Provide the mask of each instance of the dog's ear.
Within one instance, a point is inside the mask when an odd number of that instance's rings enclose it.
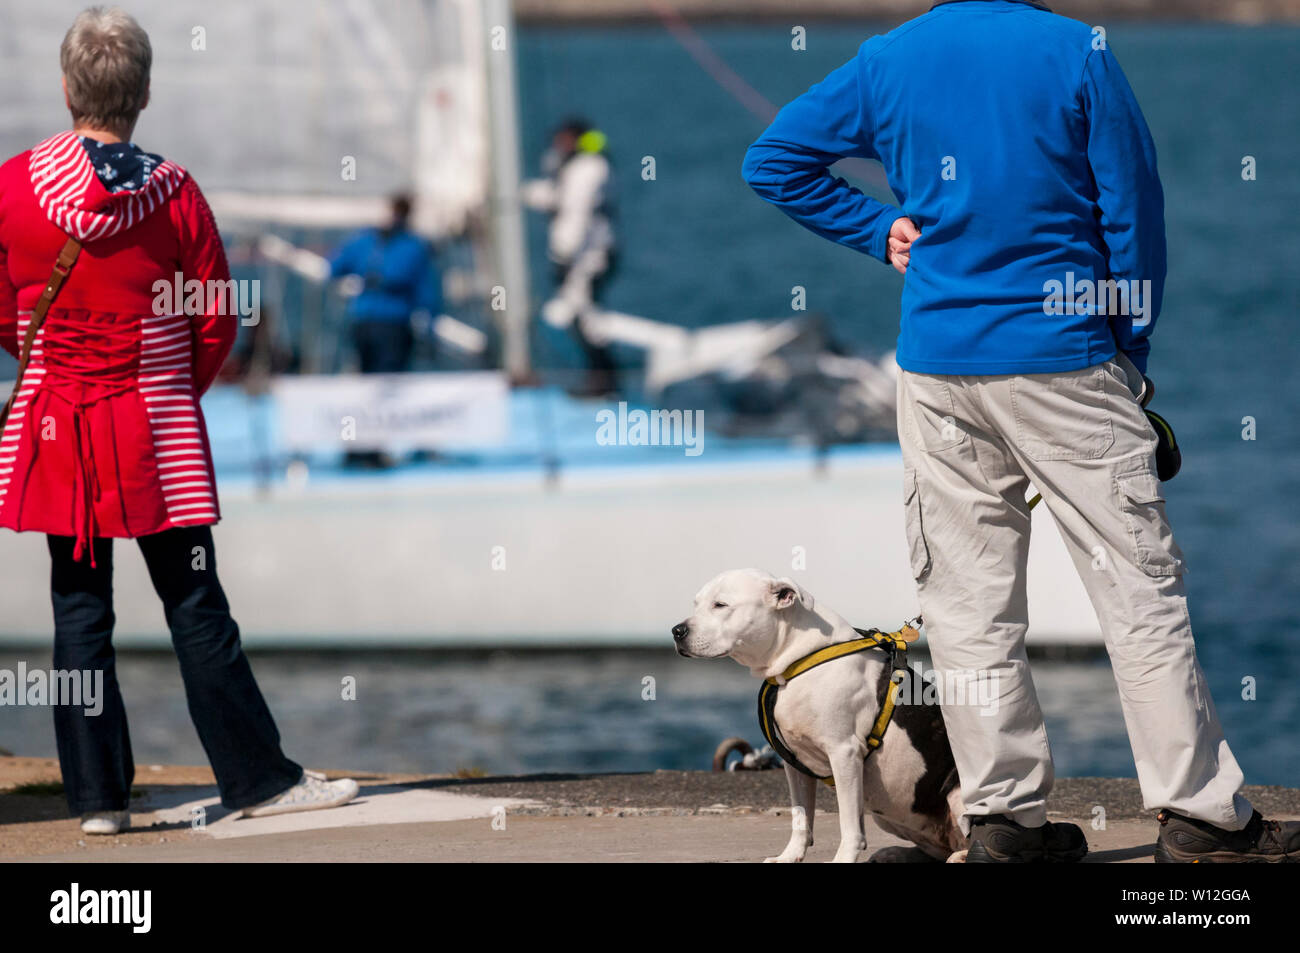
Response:
[[[780,611],[787,608],[798,602],[808,609],[813,607],[813,597],[794,581],[787,577],[773,580],[770,584],[769,597],[769,604]]]

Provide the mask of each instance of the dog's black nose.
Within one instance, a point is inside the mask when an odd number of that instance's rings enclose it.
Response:
[[[689,632],[689,627],[687,622],[681,622],[673,627],[671,631],[673,636],[676,641],[680,641],[686,638]]]

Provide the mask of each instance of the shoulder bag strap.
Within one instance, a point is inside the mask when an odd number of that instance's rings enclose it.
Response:
[[[33,310],[21,348],[16,379],[13,390],[0,413],[0,430],[4,426],[16,397],[29,362],[35,338],[44,322],[47,312],[75,263],[82,248],[81,242],[70,237],[61,250],[45,287]]]

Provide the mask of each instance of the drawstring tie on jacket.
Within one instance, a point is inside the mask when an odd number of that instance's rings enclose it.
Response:
[[[73,556],[75,561],[80,561],[84,552],[88,550],[91,568],[97,568],[93,544],[96,529],[95,504],[100,500],[100,488],[94,454],[90,428],[85,413],[86,404],[78,401],[73,406],[74,456],[77,513],[75,519],[78,531]]]
[[[97,530],[96,505],[102,495],[88,410],[96,403],[129,391],[138,372],[137,348],[140,334],[140,323],[100,323],[74,320],[65,314],[49,321],[44,330],[44,365],[47,373],[39,388],[71,406],[74,478],[74,519],[76,531],[73,559],[79,562],[88,552],[91,568],[98,568],[93,551]],[[64,390],[68,384],[75,384],[75,395]]]
[[[79,562],[88,553],[91,568],[97,568],[93,544],[97,533],[96,506],[102,495],[94,449],[93,431],[88,414],[89,407],[101,400],[122,393],[122,388],[87,399],[72,399],[51,388],[49,393],[71,404],[72,418],[74,505],[74,522],[76,529],[73,559]],[[34,416],[32,426],[38,426]]]

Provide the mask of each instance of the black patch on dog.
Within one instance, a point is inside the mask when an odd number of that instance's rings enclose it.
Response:
[[[901,729],[905,732],[914,748],[922,755],[925,771],[918,781],[912,809],[917,814],[928,817],[943,818],[949,814],[948,796],[958,785],[958,774],[940,707],[936,705],[916,704],[900,704],[895,707],[890,726],[885,735],[884,744],[888,743],[889,733]],[[890,683],[891,666],[886,666],[882,673],[882,681],[878,693],[878,710],[883,706]],[[918,679],[916,672],[909,667],[908,679]],[[907,691],[908,687],[905,682],[902,690]]]
[[[926,853],[918,847],[895,846],[882,848],[871,855],[867,863],[942,863],[943,861]]]

